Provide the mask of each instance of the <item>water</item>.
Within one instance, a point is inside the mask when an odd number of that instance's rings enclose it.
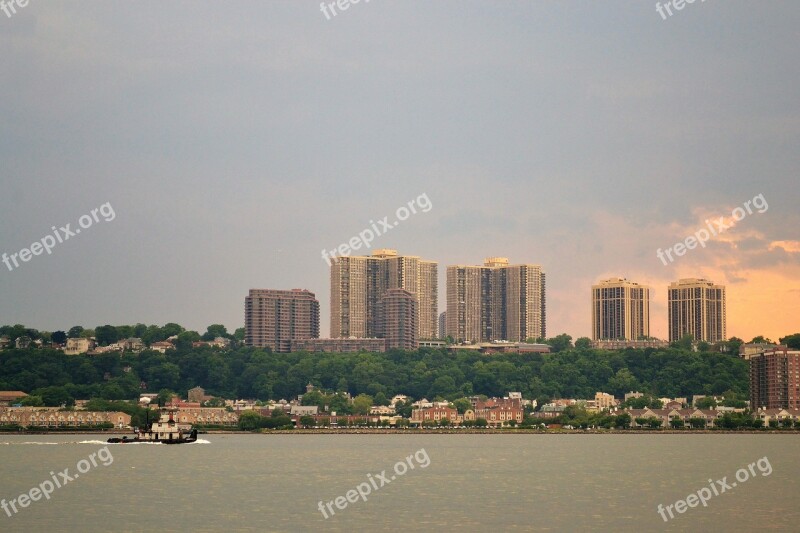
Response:
[[[85,473],[52,492],[51,499],[34,502],[10,517],[0,510],[0,531],[351,531],[382,530],[435,531],[750,531],[755,530],[800,531],[798,435],[705,435],[297,435],[204,435],[200,442],[187,445],[132,444],[108,445],[113,461],[102,452],[89,463],[89,455],[103,448],[106,436],[68,435],[34,436],[0,435],[0,497],[9,500],[51,478],[50,472],[78,473],[78,462]],[[766,456],[773,473],[765,477],[756,466],[756,475],[708,501],[708,507],[691,508],[665,523],[657,511],[658,504],[669,505],[723,477],[731,484],[737,470]],[[354,503],[337,510],[334,499],[368,481],[384,470],[396,479]],[[317,504],[333,500],[334,515],[325,519]],[[415,466],[399,476],[393,469],[398,460]]]

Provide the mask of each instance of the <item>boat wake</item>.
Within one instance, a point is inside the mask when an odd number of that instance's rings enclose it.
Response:
[[[64,443],[52,442],[2,442],[0,445],[55,445],[62,444]]]

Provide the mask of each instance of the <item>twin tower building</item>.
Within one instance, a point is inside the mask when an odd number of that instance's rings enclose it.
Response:
[[[705,279],[690,278],[671,283],[668,288],[668,331],[670,343],[679,340],[685,335],[691,335],[694,340],[714,343],[726,340],[726,288]],[[616,340],[623,341],[635,341],[650,338],[650,288],[622,278],[611,278],[592,286],[592,335],[594,341]]]
[[[270,347],[276,351],[344,351],[379,348],[377,339],[383,339],[386,348],[417,349],[418,339],[436,339],[450,337],[457,342],[485,342],[495,340],[522,341],[546,336],[545,275],[539,265],[510,265],[507,258],[488,258],[483,266],[448,266],[446,275],[447,309],[441,322],[438,311],[438,263],[415,256],[399,256],[396,250],[379,249],[370,256],[337,257],[331,264],[331,339],[316,339],[319,335],[319,305],[313,293],[305,290],[280,291],[252,289],[245,302],[246,343],[253,346]]]

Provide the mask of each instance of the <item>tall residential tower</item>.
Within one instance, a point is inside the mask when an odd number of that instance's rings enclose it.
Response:
[[[404,289],[413,295],[417,303],[417,334],[419,339],[435,339],[437,335],[438,301],[438,263],[413,256],[398,256],[396,250],[381,249],[374,251],[372,256],[335,257],[331,265],[331,338],[374,337],[379,334],[378,309],[381,299],[388,289]]]
[[[313,293],[303,289],[283,290],[251,289],[245,300],[245,342],[246,346],[268,347],[277,352],[291,352],[291,340],[299,340],[319,337],[319,304]]]
[[[457,341],[482,342],[495,340],[524,341],[530,338],[544,337],[546,333],[545,288],[545,275],[539,265],[510,265],[507,258],[493,257],[486,259],[483,266],[456,265],[447,267],[447,307],[445,323],[446,328],[445,335],[450,336]]]
[[[649,336],[650,288],[621,278],[610,278],[592,286],[592,337],[594,341],[607,340],[622,340],[635,341]]]
[[[715,284],[707,279],[679,279],[679,281],[670,284],[668,290],[668,316],[669,342],[680,340],[685,334],[690,334],[695,341],[704,341],[710,343],[714,343],[726,340],[726,290],[725,286]]]

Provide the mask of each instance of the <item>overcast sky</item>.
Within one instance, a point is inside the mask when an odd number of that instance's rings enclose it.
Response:
[[[109,202],[117,217],[99,222],[12,270],[0,263],[0,324],[20,323],[46,330],[113,324],[176,322],[201,332],[211,323],[242,327],[244,298],[250,288],[308,288],[320,299],[322,336],[329,331],[329,271],[320,250],[333,249],[414,198],[426,193],[434,208],[408,218],[372,244],[440,262],[439,308],[446,308],[444,273],[449,264],[480,264],[486,256],[508,256],[512,263],[540,263],[547,274],[548,334],[590,335],[590,285],[605,277],[623,277],[653,286],[651,334],[666,338],[666,285],[680,277],[705,277],[728,285],[728,336],[779,336],[800,331],[800,61],[800,5],[795,1],[748,2],[716,0],[691,4],[664,21],[652,1],[568,2],[362,1],[328,20],[316,1],[32,1],[9,19],[0,11],[0,253],[16,253],[70,222],[74,232],[80,217]],[[734,228],[665,266],[655,255],[705,226],[705,218],[724,216],[761,193],[769,208],[746,216]]]

